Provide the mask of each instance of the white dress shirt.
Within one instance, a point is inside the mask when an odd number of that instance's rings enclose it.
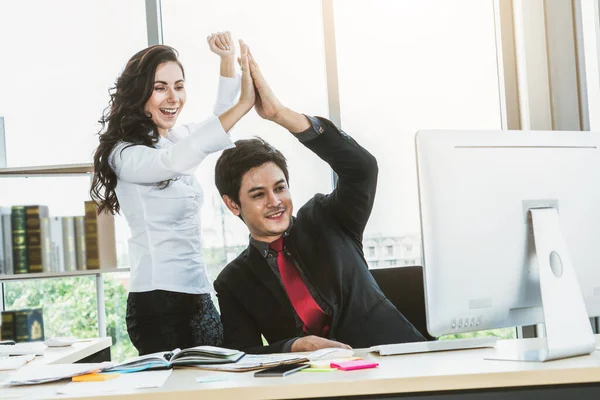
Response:
[[[239,91],[239,76],[235,78],[220,77],[217,99],[213,112],[214,116],[201,123],[186,124],[170,130],[166,138],[160,137],[154,148],[141,145],[126,147],[127,143],[122,142],[116,145],[110,156],[110,164],[117,176],[116,194],[122,211],[128,223],[131,233],[129,248],[131,274],[129,291],[142,292],[154,290],[163,290],[193,294],[208,293],[212,290],[202,256],[200,209],[203,203],[203,195],[201,187],[194,176],[194,172],[207,155],[234,146],[229,136],[224,130],[217,116],[232,106]],[[162,189],[157,183],[174,178],[166,188]]]

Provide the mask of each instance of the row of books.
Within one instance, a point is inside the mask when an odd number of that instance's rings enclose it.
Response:
[[[109,214],[97,215],[97,207],[93,201],[85,201],[85,216],[49,216],[48,206],[42,205],[18,205],[10,207],[0,207],[0,274],[16,274],[50,272],[61,272],[116,267],[116,248],[113,216]]]
[[[44,337],[43,310],[39,308],[37,309],[25,309],[5,311],[1,312],[0,338],[3,340],[11,340],[18,342],[43,341]]]

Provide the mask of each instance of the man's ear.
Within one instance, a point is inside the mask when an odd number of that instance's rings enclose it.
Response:
[[[227,207],[234,215],[239,216],[240,216],[241,212],[240,206],[227,195],[223,195],[222,198],[223,201]]]

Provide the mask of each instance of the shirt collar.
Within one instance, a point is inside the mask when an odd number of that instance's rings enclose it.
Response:
[[[250,234],[249,236],[250,244],[254,246],[264,258],[266,258],[269,252],[269,245],[270,243],[265,242],[254,239]],[[288,236],[292,228],[294,222],[293,218],[290,218],[290,224],[288,228],[282,235],[284,238]]]
[[[179,135],[172,129],[171,128],[168,132],[166,137],[164,137],[160,135],[158,135],[158,140],[155,146],[159,148],[161,148],[165,146],[165,145],[169,146],[168,145],[176,143],[181,139]],[[149,132],[150,136],[151,132]]]
[[[167,137],[171,142],[176,143],[180,141],[184,136],[182,133],[175,129],[169,129],[167,136]]]

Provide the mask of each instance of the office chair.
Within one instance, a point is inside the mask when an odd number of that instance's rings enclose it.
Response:
[[[377,269],[371,269],[370,272],[384,294],[427,340],[436,340],[427,332],[426,323],[426,316],[423,277],[423,271],[421,266],[410,266],[406,267],[387,268]]]

